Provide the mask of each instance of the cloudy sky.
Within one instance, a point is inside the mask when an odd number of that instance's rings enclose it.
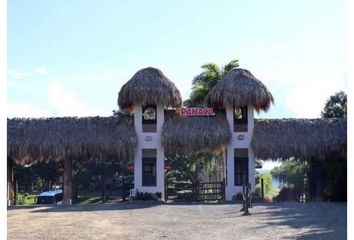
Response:
[[[93,1],[77,0],[73,1],[13,0],[8,2],[8,117],[88,116],[96,115],[105,116],[111,115],[113,109],[117,109],[117,95],[120,88],[139,69],[149,66],[160,68],[177,86],[185,99],[190,95],[192,78],[200,73],[202,64],[212,62],[222,65],[235,58],[239,59],[241,67],[249,69],[256,77],[263,81],[275,97],[275,104],[268,113],[261,113],[258,118],[276,118],[285,117],[308,118],[319,117],[326,99],[332,94],[341,90],[346,90],[347,74],[345,69],[346,5],[345,0],[311,1],[192,1]]]

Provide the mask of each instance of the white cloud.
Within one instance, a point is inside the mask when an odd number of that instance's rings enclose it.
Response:
[[[37,106],[32,103],[18,102],[9,102],[7,105],[7,115],[9,118],[16,117],[35,118],[45,117],[49,117],[50,115],[48,110],[41,108]]]
[[[339,91],[342,90],[346,91],[346,81],[341,76],[332,74],[320,74],[316,76],[309,76],[295,83],[288,96],[286,100],[288,106],[290,110],[294,112],[297,116],[307,118],[316,118],[320,117],[321,110],[324,108],[325,103],[330,96]]]
[[[17,80],[25,78],[30,77],[32,74],[28,72],[24,72],[14,69],[9,69],[8,72],[8,77],[12,79]]]
[[[86,104],[82,102],[76,97],[74,93],[64,89],[62,85],[55,83],[50,85],[48,90],[49,98],[49,103],[51,108],[55,113],[53,114],[60,116],[90,116],[97,115],[97,113],[90,109]]]
[[[35,68],[35,71],[37,74],[44,75],[47,73],[47,68],[43,67],[39,67]]]
[[[339,91],[342,90],[346,91],[346,79],[343,73],[341,76],[340,74],[326,71],[318,72],[294,72],[276,71],[273,73],[268,73],[262,74],[264,81],[263,82],[268,86],[270,90],[275,89],[280,89],[284,93],[281,99],[275,95],[276,104],[282,101],[290,112],[291,111],[296,118],[316,118],[320,117],[321,110],[323,109],[325,103],[330,96]]]

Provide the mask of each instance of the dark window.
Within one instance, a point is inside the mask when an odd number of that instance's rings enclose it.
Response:
[[[243,107],[239,108],[234,108],[234,123],[237,124],[247,124],[248,117],[247,116],[247,107]]]
[[[142,176],[143,174],[142,185],[145,186],[156,186],[156,158],[143,158],[142,161],[143,167],[143,171]]]
[[[235,186],[240,186],[244,185],[248,183],[248,157],[236,157],[234,158],[235,172]]]
[[[156,105],[147,105],[149,106],[144,106],[142,110],[143,110],[142,123],[145,124],[156,124]]]

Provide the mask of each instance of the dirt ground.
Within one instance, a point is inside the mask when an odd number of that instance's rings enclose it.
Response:
[[[347,205],[343,203],[272,203],[256,204],[250,211],[252,216],[241,216],[241,204],[162,204],[142,202],[138,203],[127,203],[109,204],[38,207],[8,207],[8,239],[47,239],[145,239],[149,240],[162,239],[201,239],[205,240],[210,239],[216,240],[227,239],[333,239],[339,240],[346,239],[347,213]]]

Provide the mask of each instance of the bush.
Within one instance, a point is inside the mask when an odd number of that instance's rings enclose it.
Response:
[[[262,200],[261,196],[256,192],[253,192],[252,195],[251,200],[254,201],[258,201]]]
[[[134,199],[137,200],[160,200],[162,197],[162,193],[160,192],[153,193],[145,192],[137,192],[137,193]]]
[[[232,201],[243,201],[243,194],[240,192],[239,192],[232,197]]]
[[[36,195],[31,195],[27,193],[23,193],[25,194],[18,194],[18,204],[21,205],[31,205],[36,203]]]
[[[277,201],[283,202],[288,201],[300,201],[300,193],[297,189],[290,187],[284,187],[280,190],[279,195],[274,199]]]

